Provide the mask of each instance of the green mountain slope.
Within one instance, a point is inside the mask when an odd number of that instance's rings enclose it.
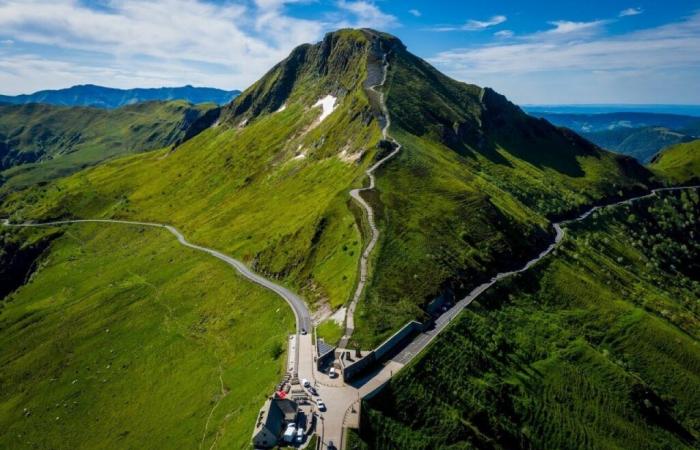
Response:
[[[424,305],[439,295],[450,299],[468,291],[500,270],[517,266],[525,259],[539,252],[549,238],[548,219],[568,214],[586,204],[642,188],[650,174],[631,158],[612,154],[600,149],[567,130],[554,127],[545,121],[532,118],[494,91],[455,81],[441,74],[428,64],[397,45],[391,55],[387,94],[387,103],[392,119],[391,133],[405,148],[378,176],[378,193],[370,198],[379,211],[378,218],[386,231],[375,260],[375,273],[365,300],[360,303],[358,340],[365,346],[374,344],[411,318],[424,318]]]
[[[361,436],[353,435],[351,449],[524,448],[696,448],[700,434],[700,312],[697,301],[700,296],[700,241],[700,196],[693,191],[654,198],[594,214],[587,221],[571,226],[561,248],[531,271],[498,284],[463,312],[450,328],[437,337],[427,352],[395,378],[382,393],[363,405]]]
[[[37,260],[30,280],[0,303],[0,448],[94,449],[99,448],[209,448],[216,443],[222,448],[248,449],[250,432],[259,407],[285,371],[286,335],[294,329],[293,318],[276,295],[237,276],[231,267],[202,253],[182,247],[167,231],[121,225],[83,224],[59,229],[0,229],[0,242],[50,242],[45,254]]]
[[[671,129],[662,127],[645,127],[641,128],[619,128],[611,130],[583,133],[585,137],[603,148],[631,156],[644,163],[649,163],[655,154],[664,148],[674,144],[692,141],[693,137]]]
[[[174,224],[195,241],[211,243],[216,248],[237,255],[263,273],[280,278],[299,289],[311,303],[322,300],[336,306],[345,302],[354,284],[361,239],[355,218],[349,208],[349,192],[374,154],[380,131],[363,88],[365,62],[370,43],[363,32],[349,31],[330,35],[321,44],[301,46],[223,111],[220,125],[210,128],[172,151],[164,150],[113,161],[89,171],[82,172],[51,187],[17,195],[5,204],[28,205],[36,217],[73,215],[84,216],[140,217]],[[321,108],[312,106],[327,94],[337,96],[337,109],[319,124]],[[27,195],[39,195],[42,199],[29,201]],[[284,93],[282,98],[275,97],[279,91]]]
[[[691,184],[700,182],[700,140],[696,140],[691,142],[676,145],[665,149],[655,156],[649,167],[657,173],[662,177],[673,183]]]
[[[347,193],[364,182],[363,171],[380,156],[380,124],[376,99],[367,96],[365,78],[377,78],[384,53],[390,68],[385,88],[392,124],[390,132],[405,148],[377,172],[377,190],[369,193],[382,233],[374,255],[368,296],[359,303],[357,341],[370,347],[411,318],[424,318],[423,306],[437,295],[456,295],[504,267],[510,267],[537,252],[549,235],[548,218],[568,213],[600,199],[643,188],[649,174],[631,158],[610,154],[567,131],[528,116],[495,92],[449,79],[407,51],[397,38],[369,30],[345,30],[330,34],[319,44],[301,46],[222,111],[220,122],[177,148],[112,161],[47,187],[13,195],[3,208],[17,217],[40,219],[69,216],[134,218],[173,223],[193,239],[238,256],[260,272],[279,279],[298,290],[321,311],[345,304],[355,286],[358,258],[364,241],[360,212]],[[337,108],[319,124],[321,108],[314,105],[329,94],[337,98]]]
[[[0,193],[68,175],[86,167],[116,156],[160,148],[173,144],[184,137],[191,126],[207,112],[214,108],[213,104],[193,105],[180,101],[176,102],[147,102],[113,110],[79,107],[65,107],[40,104],[16,105],[0,105]]]
[[[390,134],[402,144],[401,152],[376,171],[377,189],[368,193],[381,234],[370,264],[370,280],[356,316],[356,341],[369,347],[412,318],[425,319],[424,306],[437,295],[454,296],[539,251],[552,235],[548,220],[577,211],[592,203],[646,188],[651,174],[631,158],[607,153],[568,131],[529,117],[496,92],[451,80],[406,51],[398,39],[370,30],[343,30],[327,35],[321,43],[299,47],[223,110],[217,123],[176,147],[116,158],[58,180],[7,195],[0,207],[0,217],[38,221],[66,217],[135,219],[173,224],[191,240],[238,257],[260,272],[298,290],[321,318],[347,302],[356,285],[358,258],[368,238],[366,219],[347,193],[367,182],[364,171],[390,147],[381,137],[380,104],[366,89],[379,81],[384,56],[389,64],[385,92],[392,121]],[[172,241],[145,231],[72,226],[61,236],[44,239],[12,236],[2,261],[37,261],[29,280],[6,297],[0,310],[0,341],[13,352],[2,369],[5,410],[0,410],[0,425],[49,448],[77,443],[79,426],[92,428],[87,447],[133,447],[151,433],[158,447],[172,447],[177,440],[199,446],[246,446],[259,401],[280,373],[278,337],[288,328],[293,316],[283,302],[200,259],[171,245]],[[103,391],[97,387],[109,369],[123,366],[94,349],[110,348],[105,329],[118,334],[121,351],[134,354],[121,377],[108,377]],[[39,343],[65,329],[68,335],[57,350],[19,342]],[[70,410],[72,401],[110,415],[97,422],[85,410]],[[91,384],[77,395],[71,380],[89,376]],[[38,425],[57,415],[59,424],[41,435]],[[260,363],[263,367],[254,394],[249,377]],[[38,416],[40,423],[21,418],[25,405]],[[182,396],[164,403],[154,399],[172,391]],[[60,379],[55,392],[40,380]],[[319,101],[335,105],[327,116]],[[61,426],[74,440],[60,440]],[[26,385],[18,382],[27,372],[32,379]],[[223,389],[217,375],[223,366]],[[66,368],[64,358],[76,358]]]

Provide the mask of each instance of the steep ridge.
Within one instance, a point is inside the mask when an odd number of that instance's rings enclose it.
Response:
[[[171,223],[195,241],[236,256],[257,271],[298,291],[323,316],[351,300],[357,309],[352,326],[356,343],[369,348],[414,317],[424,321],[438,297],[447,302],[492,276],[528,260],[553,234],[548,220],[574,212],[603,199],[645,189],[649,174],[633,160],[607,153],[570,132],[528,116],[494,91],[451,80],[411,53],[393,36],[370,30],[343,30],[329,34],[318,44],[300,46],[230,104],[223,108],[217,123],[172,151],[161,151],[110,162],[50,186],[11,196],[2,209],[20,219],[47,219],[69,217],[103,217]],[[370,167],[377,189],[365,190],[360,197],[370,207],[375,225],[360,237],[361,211],[347,193],[360,186]],[[388,64],[383,92],[387,109],[364,83],[378,74],[371,62],[386,52]],[[402,151],[380,165],[374,165],[394,149],[383,140],[383,130],[402,144]],[[365,241],[371,249],[365,260],[366,286],[358,276]],[[332,112],[325,118],[317,104],[321,99],[332,99]]]
[[[390,152],[365,171],[369,181],[369,186],[355,189],[349,192],[352,197],[363,209],[370,231],[371,236],[364,249],[360,258],[359,277],[355,292],[348,305],[345,316],[345,330],[338,347],[346,348],[354,330],[354,316],[357,304],[363,294],[368,275],[368,264],[373,250],[379,240],[379,232],[374,217],[374,210],[363,198],[361,193],[373,190],[375,186],[374,172],[381,166],[396,155],[401,149],[401,145],[387,134],[391,124],[391,120],[385,104],[384,93],[377,91],[377,87],[383,87],[386,81],[388,69],[387,53],[383,52],[380,59],[377,54],[371,55],[368,65],[368,74],[365,85],[371,99],[375,99],[380,116],[379,121],[382,126],[382,134],[383,142],[379,144]]]
[[[389,57],[389,72],[385,89],[388,111],[392,120],[391,135],[404,146],[401,153],[380,170],[376,191],[367,195],[383,234],[373,261],[374,270],[355,319],[355,339],[361,347],[372,347],[411,318],[423,320],[495,274],[517,267],[554,235],[548,221],[568,216],[598,201],[645,191],[652,175],[632,158],[612,154],[597,147],[568,130],[555,127],[545,121],[530,117],[493,90],[452,80],[400,46]]]
[[[16,210],[28,206],[40,217],[111,217],[172,223],[194,240],[237,256],[258,272],[281,280],[327,311],[346,302],[355,283],[357,264],[362,245],[358,227],[349,206],[348,194],[373,160],[381,134],[378,117],[364,90],[367,55],[372,44],[372,34],[358,30],[344,30],[330,34],[319,44],[301,46],[222,111],[217,123],[172,151],[167,150],[113,162],[63,181],[53,188],[35,190],[43,198],[30,207],[25,193],[16,195],[5,204]],[[320,121],[321,108],[313,106],[328,95],[335,99],[332,113]]]

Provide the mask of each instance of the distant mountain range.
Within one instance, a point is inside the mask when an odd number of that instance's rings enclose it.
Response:
[[[700,105],[656,104],[588,104],[568,105],[564,104],[556,105],[541,105],[527,104],[521,106],[525,111],[536,115],[540,113],[600,114],[620,112],[630,113],[642,113],[665,114],[696,116],[700,117]]]
[[[567,109],[567,107],[551,107],[546,111],[538,110],[545,107],[531,108],[525,107],[531,116],[543,118],[556,125],[572,129],[596,144],[606,149],[632,156],[642,162],[647,163],[662,149],[668,146],[689,141],[700,137],[700,116],[688,115],[648,112],[576,113],[568,112],[553,112]],[[686,110],[693,109],[687,105]]]
[[[186,86],[178,87],[119,89],[93,85],[78,85],[65,89],[40,91],[30,94],[11,96],[0,95],[0,103],[20,104],[39,103],[66,106],[90,106],[110,109],[146,101],[157,101],[184,100],[194,104],[201,103],[215,103],[219,105],[226,104],[240,94],[239,90],[228,91],[214,88]]]

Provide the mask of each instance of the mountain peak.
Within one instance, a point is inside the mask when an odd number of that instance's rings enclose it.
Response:
[[[262,114],[276,111],[291,100],[302,100],[307,104],[312,104],[318,99],[328,95],[341,98],[358,89],[363,89],[363,83],[367,77],[368,65],[381,60],[383,54],[406,48],[400,40],[392,35],[368,28],[358,29],[346,28],[327,33],[322,40],[314,44],[304,44],[297,47],[290,52],[289,56],[276,65],[223,111],[222,120],[231,124],[245,122]]]

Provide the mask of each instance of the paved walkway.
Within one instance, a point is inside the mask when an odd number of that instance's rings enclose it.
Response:
[[[400,152],[402,145],[388,135],[388,130],[391,125],[391,120],[386,105],[384,92],[376,90],[384,85],[387,78],[389,64],[385,52],[382,58],[382,77],[380,82],[368,88],[378,97],[383,122],[382,133],[382,138],[391,142],[393,146],[392,151],[369,168],[366,173],[370,181],[369,186],[351,190],[350,195],[360,206],[364,210],[370,230],[371,236],[360,258],[359,278],[354,295],[347,309],[345,319],[345,331],[339,343],[339,347],[346,347],[354,331],[354,315],[356,307],[366,285],[368,274],[368,264],[373,250],[379,240],[379,231],[376,225],[372,207],[362,197],[361,192],[375,189],[375,179],[374,172],[385,163]]]

